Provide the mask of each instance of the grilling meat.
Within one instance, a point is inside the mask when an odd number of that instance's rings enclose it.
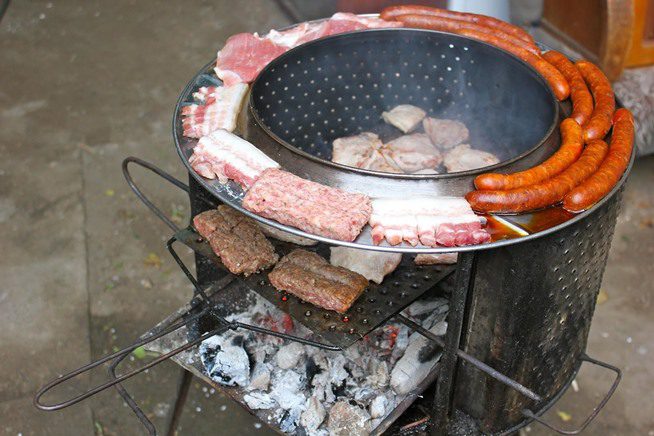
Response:
[[[362,250],[344,247],[331,247],[330,263],[333,265],[343,267],[363,275],[367,279],[375,282],[381,284],[385,276],[395,270],[401,262],[402,256],[400,253],[391,253],[379,252],[368,250]]]
[[[262,231],[253,220],[225,205],[221,205],[216,209],[203,212],[195,216],[193,220],[194,227],[210,244],[212,249],[220,258],[222,262],[229,271],[235,274],[243,274],[247,276],[274,265],[279,260],[273,246],[265,237]]]
[[[443,163],[448,172],[458,172],[476,169],[499,163],[499,159],[493,154],[483,151],[471,148],[469,144],[459,144],[444,155]]]
[[[266,38],[262,38],[255,34],[241,33],[232,36],[228,39],[225,45],[217,54],[217,59],[215,69],[217,76],[228,86],[240,83],[249,83],[254,80],[262,69],[271,61],[289,49],[286,47],[278,45]]]
[[[392,173],[402,173],[402,171],[391,159],[387,159],[380,150],[383,145],[377,134],[366,132],[360,133],[362,134],[335,139],[333,143],[332,161],[335,162],[359,168]]]
[[[181,109],[183,132],[184,136],[198,138],[209,134],[219,129],[223,129],[230,132],[235,129],[237,117],[242,105],[243,100],[249,85],[238,83],[232,86],[202,87],[194,94],[195,99],[202,104],[194,104],[186,106]]]
[[[385,122],[394,126],[401,130],[402,132],[407,133],[415,129],[420,123],[426,115],[426,112],[420,108],[412,105],[404,104],[397,106],[390,111],[382,113],[382,117]]]
[[[272,168],[264,171],[247,193],[242,202],[243,207],[263,217],[273,219],[283,224],[296,227],[306,232],[331,238],[351,242],[356,238],[370,217],[372,209],[369,197],[363,194],[347,192],[306,180],[282,170]]]
[[[412,173],[426,169],[434,169],[442,160],[441,154],[432,144],[428,136],[422,133],[416,133],[409,135],[405,135],[395,139],[387,144],[382,153],[389,161],[393,161],[400,169],[407,173]]]
[[[342,313],[346,312],[353,303],[363,292],[368,284],[367,279],[361,275],[341,267],[331,265],[323,258],[315,253],[300,249],[297,249],[283,257],[268,276],[271,283],[277,289],[289,292],[306,301],[320,307]]]
[[[195,148],[189,162],[197,173],[206,178],[213,179],[217,177],[222,184],[231,179],[238,183],[245,189],[249,188],[265,169],[280,167],[277,163],[250,143],[225,130],[219,130],[201,138]]]
[[[449,264],[453,264],[457,263],[458,257],[458,253],[443,253],[441,254],[420,254],[416,255],[414,261],[416,265],[430,265]]]
[[[458,121],[445,119],[439,119],[428,117],[423,120],[422,122],[425,132],[429,137],[434,146],[443,149],[448,149],[453,147],[468,139],[469,135],[469,132],[465,124]]]

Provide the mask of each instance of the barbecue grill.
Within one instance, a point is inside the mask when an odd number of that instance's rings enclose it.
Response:
[[[494,218],[515,232],[497,235],[492,243],[480,246],[444,248],[373,246],[368,229],[352,244],[312,235],[251,214],[240,206],[243,190],[231,182],[225,185],[199,177],[187,162],[196,141],[181,137],[180,109],[200,86],[220,83],[212,73],[210,62],[187,84],[176,105],[173,132],[179,155],[189,170],[189,186],[138,158],[126,158],[122,168],[133,192],[175,232],[167,247],[195,289],[188,311],[132,345],[50,383],[38,393],[34,403],[43,410],[58,410],[114,385],[152,433],[153,426],[119,383],[137,373],[196,345],[206,338],[230,329],[246,329],[329,350],[342,350],[389,320],[403,323],[443,348],[432,408],[423,425],[439,435],[463,426],[484,433],[510,433],[535,420],[563,433],[538,417],[563,394],[584,361],[615,371],[616,379],[605,397],[576,431],[583,430],[609,399],[620,379],[620,369],[585,356],[586,341],[620,203],[622,187],[629,170],[609,195],[591,209],[574,217],[555,209],[513,217]],[[545,160],[559,146],[558,123],[571,107],[557,103],[545,82],[523,62],[487,44],[444,33],[410,29],[384,29],[350,33],[321,39],[291,50],[268,65],[252,85],[251,94],[239,122],[241,134],[289,170],[305,178],[344,189],[385,196],[413,194],[461,195],[472,188],[471,179],[482,170],[440,175],[395,175],[351,168],[329,162],[332,139],[370,129],[380,129],[379,113],[403,102],[424,106],[431,115],[463,119],[471,129],[471,139],[502,158],[495,168],[506,172],[526,168]],[[258,220],[284,231],[322,242],[313,249],[324,254],[327,244],[377,250],[416,253],[460,252],[457,267],[416,267],[409,256],[382,285],[372,285],[344,316],[309,305],[292,296],[277,292],[262,274],[238,279],[226,273],[208,244],[190,227],[181,230],[142,193],[129,172],[129,163],[141,165],[189,194],[193,216],[223,202]],[[314,333],[311,337],[298,337],[257,326],[227,320],[229,305],[222,301],[232,282],[261,295]],[[453,274],[446,336],[437,337],[399,313],[410,303]],[[185,344],[162,355],[140,370],[117,376],[114,369],[132,350],[184,327],[194,332]],[[112,362],[113,379],[64,403],[45,405],[40,398],[50,389],[105,362]],[[177,241],[196,251],[196,277],[174,250]],[[377,431],[385,430],[407,407],[404,403]],[[293,248],[292,244],[278,242],[277,253],[284,254]],[[503,111],[488,109],[498,103]]]

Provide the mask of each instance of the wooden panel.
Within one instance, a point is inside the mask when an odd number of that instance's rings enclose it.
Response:
[[[640,66],[654,64],[654,0],[634,0],[635,18],[631,44],[626,61],[626,66]]]
[[[573,40],[588,51],[595,54],[599,53],[603,29],[605,26],[605,13],[606,9],[603,1],[595,0],[544,0],[543,18],[547,23]]]

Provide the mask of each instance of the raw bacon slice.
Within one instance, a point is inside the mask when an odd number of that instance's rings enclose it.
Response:
[[[189,160],[192,167],[197,173],[206,178],[213,179],[217,177],[221,183],[226,183],[228,179],[232,179],[246,189],[250,187],[262,173],[266,169],[280,167],[277,163],[250,143],[225,130],[217,130],[209,135],[202,137],[194,149],[194,153]]]
[[[194,95],[195,99],[205,104],[194,104],[183,107],[181,111],[184,136],[198,138],[205,136],[219,129],[223,129],[231,132],[235,129],[237,118],[241,108],[244,97],[248,89],[248,85],[240,83],[231,86],[209,87],[201,87]]]
[[[394,126],[401,130],[402,132],[407,133],[415,129],[420,123],[426,115],[426,112],[420,108],[412,105],[404,104],[395,107],[390,111],[382,113],[382,117],[385,122]]]
[[[306,180],[282,170],[272,168],[263,172],[245,196],[242,202],[243,207],[261,216],[275,220],[283,224],[296,227],[306,232],[331,238],[351,242],[356,238],[369,219],[372,208],[369,197],[363,194],[347,192]]]
[[[403,255],[399,253],[391,253],[377,252],[369,250],[363,250],[344,247],[331,247],[330,264],[342,267],[360,274],[367,279],[375,282],[381,284],[385,276],[394,271],[400,263]]]
[[[378,245],[385,238],[390,245],[397,245],[404,240],[415,246],[419,243],[429,247],[444,246],[450,247],[484,243],[490,241],[490,234],[482,228],[482,221],[473,211],[465,199],[452,197],[415,197],[406,199],[394,198],[384,198],[372,200],[373,210],[369,223],[373,227],[372,234],[373,242]]]
[[[218,52],[215,70],[218,77],[228,86],[238,83],[249,83],[253,81],[264,67],[271,61],[289,49],[287,47],[281,46],[268,39],[259,37],[255,34],[241,33],[232,36],[228,39],[224,47]]]
[[[474,149],[468,144],[460,144],[445,154],[443,162],[448,172],[457,172],[471,170],[481,168],[499,163],[499,159],[493,154],[480,150]]]
[[[388,143],[382,151],[384,155],[388,160],[392,160],[400,169],[407,173],[412,173],[426,169],[434,169],[442,160],[441,154],[432,144],[427,135],[422,133],[416,133],[409,135],[404,135]]]

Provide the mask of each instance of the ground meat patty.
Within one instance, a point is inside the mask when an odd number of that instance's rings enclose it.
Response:
[[[278,169],[271,169],[263,172],[247,193],[242,202],[243,207],[263,217],[273,219],[283,224],[293,226],[313,234],[350,242],[357,237],[368,220],[372,210],[370,198],[363,194],[351,193],[310,181]]]
[[[194,227],[210,244],[214,252],[218,255],[225,266],[230,272],[247,276],[274,265],[277,261],[278,257],[271,243],[267,240],[262,231],[253,220],[225,205],[221,205],[216,209],[203,212],[195,216],[193,220]]]
[[[281,259],[274,269],[268,276],[270,281],[277,289],[289,292],[306,301],[323,308],[341,313],[346,312],[353,303],[363,292],[368,284],[367,279],[361,275],[342,267],[332,266],[318,254],[300,249],[296,249]]]

